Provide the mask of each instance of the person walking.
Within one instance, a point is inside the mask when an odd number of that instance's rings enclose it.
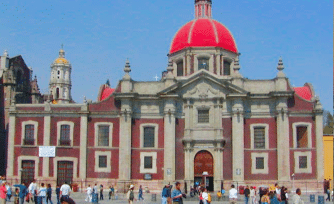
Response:
[[[262,196],[260,201],[261,203],[262,204],[270,204],[269,190],[268,189],[264,189],[266,190],[263,190],[263,196]]]
[[[131,184],[127,193],[127,199],[129,204],[133,204],[133,201],[137,199],[134,198],[134,191],[133,193],[134,187],[135,186]]]
[[[304,202],[301,198],[300,196],[301,194],[301,189],[299,188],[296,189],[296,194],[293,196],[292,201],[293,199],[293,204],[304,204]]]
[[[51,204],[53,204],[52,200],[51,199],[52,195],[52,191],[51,184],[47,184],[47,189],[46,200],[46,204],[48,204],[48,202],[49,200]]]
[[[187,196],[184,194],[182,194],[181,189],[181,184],[180,182],[176,182],[175,184],[175,188],[172,193],[171,197],[173,200],[173,204],[183,204],[183,200],[182,198]]]
[[[247,185],[244,191],[245,199],[245,204],[248,204],[249,200],[250,192],[249,186]]]
[[[40,196],[42,201],[43,201],[44,204],[47,203],[46,195],[47,191],[47,188],[46,188],[44,183],[41,183],[41,186],[38,192],[38,196]]]
[[[30,184],[28,188],[29,192],[29,196],[31,200],[31,201],[36,203],[36,201],[35,201],[37,194],[36,196],[37,190],[37,186],[35,178]]]
[[[3,181],[0,187],[0,204],[6,204],[6,200],[7,194],[6,196],[7,191],[6,186],[6,181]]]
[[[104,200],[103,193],[103,185],[101,183],[100,188],[100,200]]]
[[[7,195],[6,201],[10,202],[10,200],[12,196],[12,192],[11,188],[10,183],[7,183],[6,186],[7,192],[6,196]]]
[[[60,188],[60,197],[64,197],[69,198],[71,190],[71,188],[66,181],[65,182]]]
[[[256,192],[253,186],[251,186],[250,189],[250,195],[249,193],[250,203],[252,204],[256,204]]]
[[[90,185],[89,184],[86,190],[86,194],[87,194],[85,201],[88,202],[92,202],[92,195],[93,191]]]
[[[14,204],[19,204],[19,192],[20,192],[19,188],[15,188],[14,197]]]
[[[234,183],[233,185],[232,183],[231,188],[229,191],[229,200],[231,204],[236,204],[237,202],[238,196],[237,198],[237,193],[238,193],[236,189],[235,188]]]
[[[92,193],[93,199],[99,200],[98,199],[98,190],[97,183],[95,183],[95,186],[93,188],[93,195]]]
[[[19,196],[18,194],[19,202],[21,204],[23,204],[25,200],[25,197],[28,196],[28,201],[29,199],[29,195],[28,195],[29,193],[28,188],[24,185],[26,184],[22,182],[22,184],[17,184],[12,186],[19,188]]]
[[[331,191],[330,193],[330,188],[329,185],[326,192],[327,195],[326,202],[327,200],[330,201],[330,197]],[[7,192],[7,194],[8,194],[8,193]]]
[[[113,185],[109,187],[109,200],[112,199],[113,201],[114,197],[114,190],[115,192]]]
[[[208,200],[209,196],[208,195],[207,188],[203,187],[202,190],[202,197],[201,195],[203,204],[208,204]]]
[[[218,191],[217,193],[217,197],[218,201],[221,201],[222,195],[221,191]]]
[[[56,187],[55,193],[56,191],[57,204],[60,204],[60,187],[58,184]]]
[[[162,204],[166,204],[171,202],[170,199],[171,201],[171,196],[170,185],[168,184],[166,185],[165,185],[162,191]]]
[[[138,201],[143,200],[144,200],[143,196],[143,192],[142,185],[140,185],[138,193]]]

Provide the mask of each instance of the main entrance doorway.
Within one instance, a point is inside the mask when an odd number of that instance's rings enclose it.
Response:
[[[198,152],[195,156],[194,161],[194,184],[198,183],[200,185],[205,185],[209,192],[214,190],[213,182],[214,178],[213,170],[214,168],[213,157],[210,152],[203,150]],[[203,174],[204,171],[204,176]]]
[[[23,182],[26,185],[28,185],[34,180],[35,176],[35,161],[28,160],[24,160],[23,162],[22,160],[21,183]]]
[[[73,176],[73,162],[69,161],[58,161],[57,172],[57,184],[61,186],[61,185],[65,183],[65,180],[69,185],[72,184]]]

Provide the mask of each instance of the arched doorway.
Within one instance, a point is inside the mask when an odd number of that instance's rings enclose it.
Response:
[[[214,180],[214,173],[213,175],[214,170],[214,166],[213,157],[211,153],[207,151],[203,150],[201,151],[200,151],[195,155],[194,162],[194,181],[195,185],[197,183],[204,184],[204,182],[206,182],[206,186],[209,192],[214,190],[213,182]],[[203,173],[203,172],[207,172],[206,178],[204,178]]]

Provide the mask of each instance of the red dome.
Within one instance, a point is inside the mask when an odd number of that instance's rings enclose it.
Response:
[[[188,47],[220,47],[235,53],[238,53],[237,49],[236,44],[232,35],[228,29],[220,23],[214,20],[210,19],[196,19],[189,22],[182,27],[176,34],[172,42],[170,50],[170,54],[178,51]]]

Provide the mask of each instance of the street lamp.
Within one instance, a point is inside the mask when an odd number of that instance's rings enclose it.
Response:
[[[208,172],[204,171],[202,174],[204,177],[204,183],[205,189],[207,187],[206,180],[206,176],[209,175]]]

